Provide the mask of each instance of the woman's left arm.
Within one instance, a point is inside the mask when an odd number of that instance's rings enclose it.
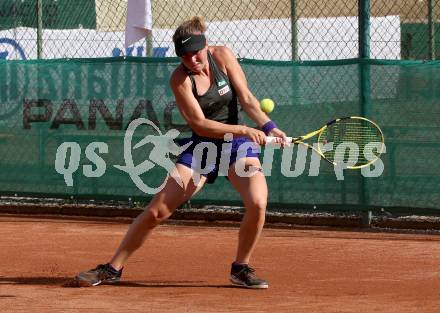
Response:
[[[258,126],[261,129],[263,125],[270,121],[270,118],[261,110],[259,102],[249,89],[248,86],[246,77],[241,67],[236,58],[230,49],[226,47],[222,47],[221,53],[223,62],[224,62],[227,74],[237,93],[240,104],[244,110],[248,115]],[[273,128],[267,135],[284,138],[285,140],[286,134],[277,128]]]

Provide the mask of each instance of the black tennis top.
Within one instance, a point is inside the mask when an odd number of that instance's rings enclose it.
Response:
[[[206,118],[217,121],[222,123],[234,125],[243,124],[242,109],[238,104],[238,99],[235,91],[226,74],[220,70],[212,55],[208,49],[208,60],[211,72],[213,77],[213,81],[207,91],[202,95],[198,94],[195,80],[190,70],[188,73],[192,83],[192,91],[200,106]]]

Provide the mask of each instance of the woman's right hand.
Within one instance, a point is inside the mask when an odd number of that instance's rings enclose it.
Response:
[[[266,136],[264,132],[260,130],[253,128],[245,126],[244,133],[244,135],[249,138],[254,142],[260,145],[265,145],[266,143]]]

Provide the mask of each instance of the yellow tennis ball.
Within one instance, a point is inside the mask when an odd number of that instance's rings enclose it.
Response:
[[[260,100],[260,106],[263,112],[267,113],[271,113],[273,111],[275,104],[273,100],[267,98]]]

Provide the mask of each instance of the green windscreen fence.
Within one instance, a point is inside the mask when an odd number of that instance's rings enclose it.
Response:
[[[135,166],[149,159],[154,144],[148,143],[136,149],[132,148],[146,136],[159,134],[155,128],[144,124],[137,128],[130,143],[124,142],[126,130],[131,121],[142,118],[152,121],[163,134],[173,128],[182,132],[181,137],[191,136],[189,130],[179,113],[168,83],[171,72],[179,64],[177,59],[108,58],[34,61],[0,61],[0,194],[119,199],[152,197],[140,190],[131,177],[115,165],[126,165],[129,158]],[[247,76],[250,88],[258,99],[272,98],[277,105],[271,116],[287,134],[294,136],[304,134],[318,128],[328,121],[341,116],[360,115],[370,118],[380,125],[385,135],[386,153],[381,157],[385,169],[379,177],[364,177],[360,171],[343,171],[344,179],[338,179],[334,168],[322,160],[318,171],[310,166],[311,154],[309,150],[306,164],[296,164],[297,150],[291,149],[292,166],[287,172],[282,165],[285,150],[275,150],[270,173],[266,173],[270,191],[270,203],[275,206],[324,205],[355,207],[374,206],[440,209],[440,62],[358,60],[294,62],[258,61],[245,59],[240,61]],[[219,177],[214,185],[207,185],[193,200],[209,204],[219,203],[236,204],[242,203],[225,178]],[[167,172],[161,166],[151,166],[139,177],[142,184],[152,188],[159,187]],[[267,155],[267,149],[262,154],[262,161]],[[247,120],[249,127],[254,123]]]
[[[41,0],[42,10],[42,14],[44,18],[41,25],[46,29],[72,29],[79,28],[92,29],[96,28],[96,17],[95,2],[90,0],[79,0],[75,1],[65,0]],[[37,28],[37,0],[25,0],[21,1],[13,0],[2,0],[0,4],[0,30],[5,29],[9,29],[17,27],[30,27]]]

